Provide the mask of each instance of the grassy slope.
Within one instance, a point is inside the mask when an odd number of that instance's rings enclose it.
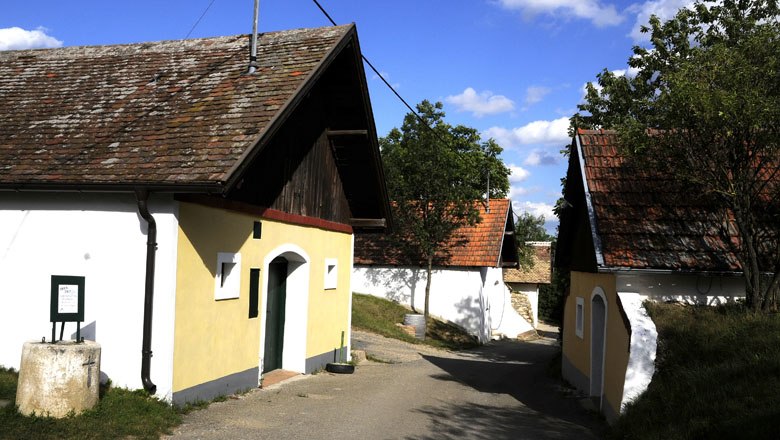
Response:
[[[429,319],[427,328],[425,341],[418,340],[402,331],[395,323],[403,323],[404,315],[410,313],[410,310],[396,303],[369,295],[353,294],[352,326],[358,329],[370,331],[388,337],[398,339],[412,343],[423,343],[429,345],[451,349],[460,349],[473,347],[477,345],[476,339],[468,334],[462,329],[454,325],[434,319]]]
[[[612,431],[614,438],[637,439],[767,439],[780,438],[778,419],[780,412],[780,316],[749,313],[735,306],[715,308],[652,304],[648,308],[659,331],[659,343],[656,365],[656,373],[647,392],[630,407]]]

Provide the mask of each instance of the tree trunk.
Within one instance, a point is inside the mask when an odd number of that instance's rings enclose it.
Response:
[[[427,259],[427,273],[425,293],[424,304],[424,317],[426,332],[427,330],[427,325],[429,314],[429,304],[430,292],[432,273],[432,261],[433,257],[431,254]],[[425,339],[425,335],[423,335],[423,339]]]

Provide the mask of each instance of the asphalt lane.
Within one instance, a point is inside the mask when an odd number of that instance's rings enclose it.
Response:
[[[559,385],[547,372],[550,361],[558,352],[557,344],[552,338],[529,342],[499,341],[469,352],[452,353],[389,340],[374,335],[353,333],[353,344],[382,359],[393,360],[399,363],[365,363],[358,366],[354,374],[344,375],[325,373],[303,376],[212,405],[206,409],[189,413],[170,439],[373,439],[598,439],[603,437],[604,424],[598,417],[585,411],[579,404],[578,397]]]

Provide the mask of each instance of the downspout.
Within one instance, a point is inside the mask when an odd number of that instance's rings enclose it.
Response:
[[[146,221],[148,226],[147,233],[147,247],[145,281],[144,309],[143,324],[142,351],[141,378],[144,389],[151,395],[156,394],[156,385],[150,380],[150,366],[152,354],[151,346],[154,287],[155,257],[157,246],[156,240],[157,230],[156,223],[148,209],[147,203],[149,194],[147,190],[143,189],[137,189],[136,194],[139,215]]]

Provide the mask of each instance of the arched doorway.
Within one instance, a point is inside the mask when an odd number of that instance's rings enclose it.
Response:
[[[598,400],[599,409],[601,409],[603,393],[604,367],[604,363],[606,340],[606,326],[607,308],[606,299],[602,289],[597,287],[594,291],[591,300],[591,362],[590,385],[590,396]]]
[[[282,359],[284,344],[284,332],[286,301],[287,293],[286,289],[288,268],[288,261],[282,257],[277,257],[269,263],[267,274],[267,295],[265,319],[265,334],[263,372],[279,369],[283,366]]]
[[[259,364],[263,373],[279,368],[302,373],[306,373],[306,344],[308,325],[308,317],[310,266],[310,258],[301,247],[291,244],[287,244],[278,247],[266,255],[263,264],[265,279],[262,289],[260,356]]]

